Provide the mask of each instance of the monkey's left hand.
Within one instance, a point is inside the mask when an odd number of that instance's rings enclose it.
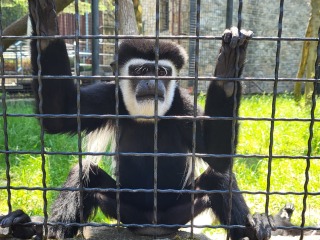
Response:
[[[246,233],[247,237],[239,239],[242,240],[267,240],[271,238],[271,233],[272,229],[275,229],[275,226],[274,221],[272,216],[267,216],[264,214],[256,213],[253,215],[249,214],[247,217],[247,221],[246,226],[247,226]]]

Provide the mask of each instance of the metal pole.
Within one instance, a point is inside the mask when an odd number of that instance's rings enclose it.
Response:
[[[88,35],[89,35],[89,13],[87,12],[85,12],[85,34]],[[88,52],[89,52],[89,39],[86,39],[85,51]],[[85,0],[86,4],[88,3],[88,0]]]
[[[227,0],[226,18],[226,28],[230,28],[232,25],[233,9],[233,0]]]
[[[196,20],[197,8],[197,4],[196,0],[190,0],[190,19],[189,17],[190,34],[191,36],[195,36],[196,34],[196,24],[197,24]],[[194,39],[190,39],[189,42],[189,76],[194,77],[195,75],[195,58],[196,40]],[[189,80],[188,83],[188,87],[193,87],[194,83],[194,81],[193,80]]]
[[[99,35],[99,0],[92,0],[91,2],[92,22],[92,35]],[[92,75],[98,75],[99,73],[99,39],[92,39]]]

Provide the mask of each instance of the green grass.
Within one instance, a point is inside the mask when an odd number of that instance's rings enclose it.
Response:
[[[308,151],[308,142],[310,121],[276,121],[274,126],[272,155],[305,156]],[[304,192],[306,159],[299,159],[273,158],[271,166],[272,170],[270,191]],[[28,117],[9,117],[7,126],[9,150],[32,151],[41,151],[40,128],[36,119]],[[271,121],[256,121],[242,120],[240,124],[239,142],[237,152],[241,154],[269,155],[270,130]],[[42,186],[42,159],[40,155],[33,154],[10,154],[8,158],[10,165],[11,186],[26,186],[31,187]],[[263,191],[267,189],[268,158],[259,158],[240,158],[235,160],[234,169],[241,190],[256,191]],[[46,181],[48,187],[58,187],[62,185],[70,169],[78,160],[77,156],[46,155],[45,159],[47,176]],[[14,209],[22,208],[31,215],[43,215],[43,193],[39,191],[11,190],[11,202]],[[239,116],[246,117],[270,118],[272,109],[272,96],[253,96],[243,98]],[[290,95],[282,95],[277,97],[276,112],[276,117],[287,118],[310,118],[310,107],[296,104]],[[270,195],[269,212],[274,214],[287,202],[294,202],[296,209],[293,220],[296,224],[300,224],[302,207],[303,195]],[[51,135],[45,134],[45,149],[49,151],[77,151],[77,138],[64,135]],[[317,225],[320,212],[320,195],[316,196],[308,196],[306,218],[308,225]],[[310,161],[309,181],[308,192],[320,192],[320,168],[319,159]],[[265,208],[266,196],[262,194],[256,195],[246,194],[245,197],[249,206],[253,211],[264,212]],[[32,103],[24,101],[7,102],[8,108],[7,113],[33,113]],[[311,156],[320,156],[320,122],[315,122],[313,129],[312,149]],[[0,153],[0,187],[6,186],[6,155]],[[0,213],[7,213],[7,190],[0,190]],[[5,149],[3,129],[3,118],[0,118],[0,151]],[[48,191],[49,207],[57,193],[53,191]],[[316,117],[320,119],[320,109],[318,106],[315,113]],[[104,221],[103,217],[99,214],[95,221]],[[203,96],[199,102],[203,104]],[[108,168],[106,163],[104,168]]]
[[[40,128],[37,120],[30,117],[8,117],[7,123],[8,143],[9,150],[26,151],[41,151]],[[42,159],[41,155],[31,154],[10,154],[8,157],[10,165],[11,186],[42,187],[42,173],[41,169],[42,163]],[[77,156],[45,155],[47,177],[46,181],[48,187],[56,187],[60,186],[66,178],[70,168],[77,160]],[[42,213],[43,200],[41,191],[11,190],[13,208],[23,207],[25,211],[33,215]],[[45,134],[45,150],[50,151],[77,151],[77,139],[66,135],[49,135]],[[31,102],[19,101],[14,102],[8,102],[7,114],[16,113],[29,114],[33,113],[33,106]],[[6,177],[5,173],[6,165],[6,154],[0,154],[0,186],[6,186]],[[0,212],[7,212],[7,207],[5,201],[8,193],[4,190],[0,191]],[[0,134],[0,149],[5,150],[4,139],[4,135]],[[53,199],[57,193],[49,191],[48,194],[49,199]],[[1,130],[3,133],[3,119],[0,120]]]
[[[308,152],[308,144],[310,121],[276,121],[274,126],[272,154],[282,156],[306,156]],[[299,159],[273,158],[271,165],[272,170],[270,191],[291,192],[304,192],[306,159]],[[268,156],[270,149],[270,121],[252,121],[244,120],[240,122],[241,125],[237,152],[240,154],[259,154]],[[253,191],[267,190],[266,178],[267,180],[268,158],[237,159],[234,168],[241,189]],[[270,118],[272,110],[272,96],[251,96],[243,99],[240,111],[241,117],[249,117]],[[304,103],[296,104],[291,95],[282,95],[276,99],[276,118],[295,118],[310,119],[310,106],[306,107]],[[292,221],[298,225],[301,220],[301,215],[303,199],[303,195],[294,195],[271,195],[269,204],[271,213],[276,212],[287,202],[291,202],[295,204],[296,209]],[[319,224],[320,204],[320,195],[307,197],[307,209],[306,216],[307,224],[312,225]],[[319,159],[310,160],[309,182],[308,187],[309,192],[320,192],[320,170]],[[320,156],[320,122],[315,122],[313,128],[312,148],[311,156]],[[266,199],[265,195],[246,195],[247,202],[251,209],[257,209],[263,212]],[[315,113],[316,118],[320,117],[319,98]]]

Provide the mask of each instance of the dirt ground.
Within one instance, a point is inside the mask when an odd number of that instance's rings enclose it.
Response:
[[[102,239],[109,240],[152,240],[156,239],[163,240],[190,240],[190,233],[185,231],[179,231],[178,234],[172,235],[173,236],[155,238],[151,237],[146,237],[138,236],[134,234],[126,229],[122,229],[116,230],[118,229],[104,227],[98,228],[92,228],[90,227],[85,229],[84,234],[87,239],[94,240]],[[194,240],[225,240],[226,236],[223,234],[212,236],[209,237],[203,234],[194,234]],[[297,240],[301,237],[293,237],[275,236],[270,239],[273,240]],[[302,239],[307,240],[320,240],[320,236],[306,236]]]
[[[161,240],[190,240],[190,233],[185,231],[180,231],[177,233],[170,236],[162,237],[153,237],[139,236],[124,228],[116,229],[117,228],[99,227],[86,227],[84,230],[84,238],[90,240],[102,240],[100,239],[107,240],[156,240],[154,239]],[[222,234],[218,234],[210,237],[203,234],[194,234],[194,240],[226,240],[226,235]],[[296,240],[300,239],[300,237],[273,236],[270,240]],[[320,240],[320,235],[316,236],[306,236],[302,239],[307,240]],[[3,240],[5,239],[10,240],[19,240],[16,238],[9,238],[5,236],[0,234],[0,239]],[[82,239],[80,235],[76,237],[71,239],[77,240]]]

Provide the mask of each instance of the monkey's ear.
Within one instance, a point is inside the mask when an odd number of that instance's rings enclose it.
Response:
[[[113,75],[115,75],[116,69],[116,62],[114,61],[110,63],[110,65],[112,69]]]

